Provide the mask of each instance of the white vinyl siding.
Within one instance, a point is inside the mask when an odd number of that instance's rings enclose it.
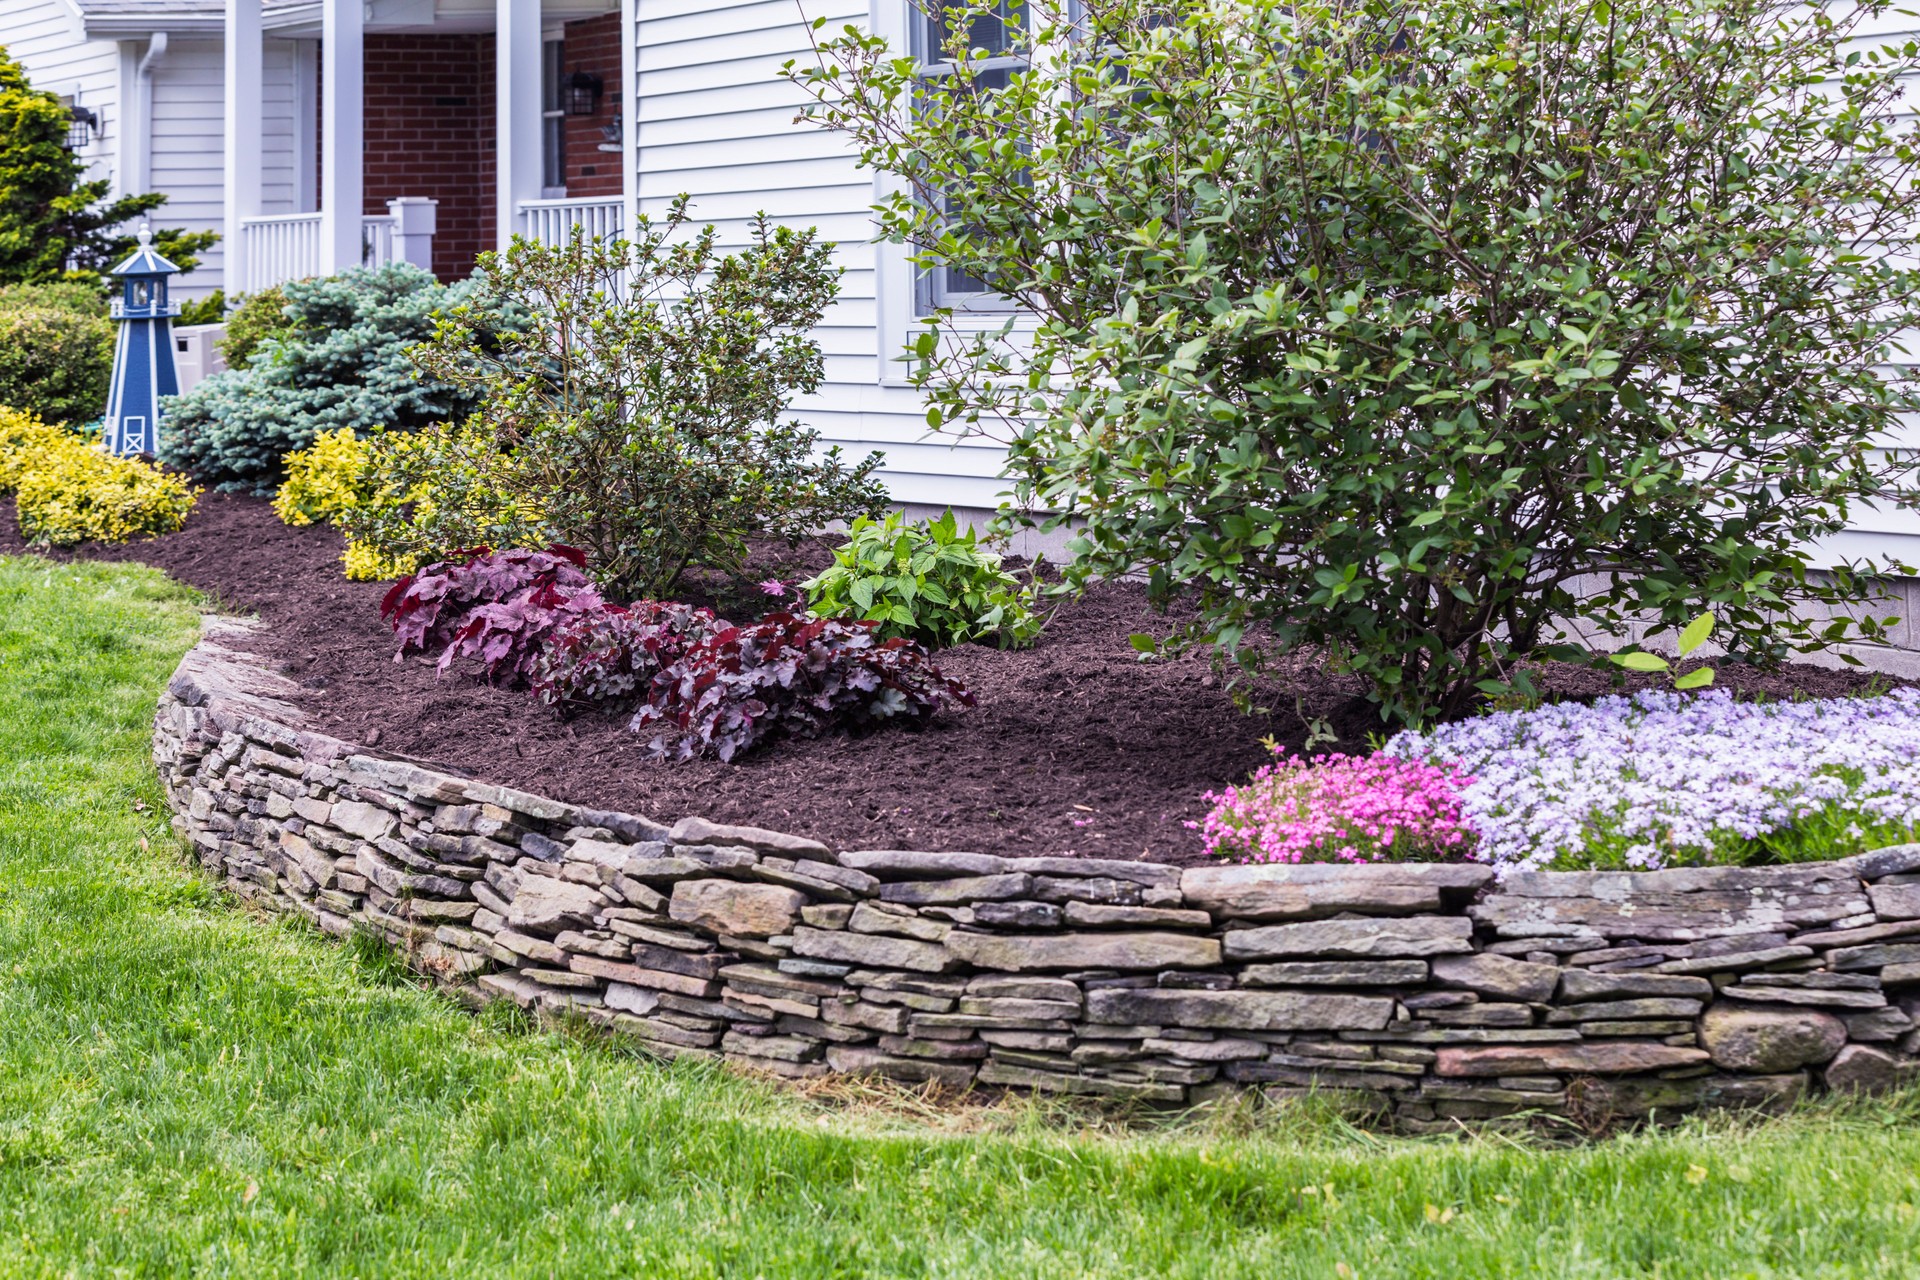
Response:
[[[888,341],[876,290],[878,256],[871,242],[876,181],[842,139],[793,120],[806,99],[778,76],[782,62],[812,57],[808,20],[825,15],[829,30],[869,21],[865,0],[782,0],[714,4],[697,0],[636,0],[636,175],[640,212],[658,217],[678,193],[690,194],[695,220],[715,223],[729,248],[743,245],[751,216],[760,209],[788,226],[815,227],[838,246],[835,259],[845,268],[840,296],[817,333],[827,359],[827,382],[795,406],[799,417],[856,458],[875,448],[886,454],[883,478],[897,503],[992,509],[1002,488],[999,446],[929,433],[923,400],[886,366],[898,353],[903,331]],[[900,278],[905,306],[911,306],[911,281],[896,269],[887,279]]]
[[[152,69],[151,189],[167,194],[168,202],[153,214],[154,225],[222,233],[223,240],[201,255],[199,267],[182,279],[177,292],[187,298],[201,297],[220,286],[222,265],[227,247],[224,236],[224,78],[222,45],[215,40],[173,40],[164,59]]]

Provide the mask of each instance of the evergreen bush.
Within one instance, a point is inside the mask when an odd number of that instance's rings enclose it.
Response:
[[[109,391],[115,334],[105,303],[89,286],[15,286],[0,292],[0,402],[59,423],[89,423],[104,415]],[[83,293],[94,295],[91,311],[81,305]]]
[[[410,347],[433,335],[435,313],[470,297],[472,281],[444,287],[421,268],[398,262],[376,269],[357,269],[338,275],[282,285],[286,328],[276,332],[268,325],[242,366],[208,378],[169,405],[162,433],[161,458],[222,489],[271,493],[284,478],[284,457],[309,446],[322,431],[347,428],[362,436],[377,430],[407,431],[471,411],[472,399],[448,384],[422,375],[407,355]]]

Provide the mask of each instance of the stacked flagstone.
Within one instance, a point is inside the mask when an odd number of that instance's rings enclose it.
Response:
[[[1709,1104],[1780,1105],[1812,1086],[1877,1090],[1920,1072],[1920,844],[1834,862],[1774,868],[1514,874],[1497,886],[1482,865],[1171,867],[1152,863],[974,853],[834,849],[802,837],[687,818],[672,823],[570,805],[381,755],[305,729],[282,680],[224,644],[235,624],[212,623],[161,699],[153,746],[183,839],[241,896],[339,935],[365,929],[397,947],[416,969],[477,998],[503,998],[546,1015],[577,1015],[669,1055],[718,1056],[791,1077],[863,1072],[955,1086],[1007,1086],[1188,1104],[1236,1089],[1353,1091],[1414,1131],[1538,1112],[1632,1116]]]

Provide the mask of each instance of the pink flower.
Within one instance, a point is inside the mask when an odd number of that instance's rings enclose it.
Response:
[[[788,587],[780,579],[770,578],[757,584],[764,594],[774,597],[784,597],[788,592]]]
[[[1346,861],[1359,863],[1457,854],[1473,833],[1462,816],[1459,791],[1472,780],[1453,768],[1387,756],[1357,757],[1322,755],[1309,760],[1284,756],[1276,748],[1276,763],[1262,767],[1247,784],[1204,796],[1216,806],[1203,822],[1185,824],[1202,833],[1207,853],[1248,862]]]

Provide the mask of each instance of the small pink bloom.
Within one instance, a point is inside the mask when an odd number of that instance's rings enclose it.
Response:
[[[761,581],[758,585],[765,595],[776,597],[784,597],[788,592],[788,586],[776,577]]]

